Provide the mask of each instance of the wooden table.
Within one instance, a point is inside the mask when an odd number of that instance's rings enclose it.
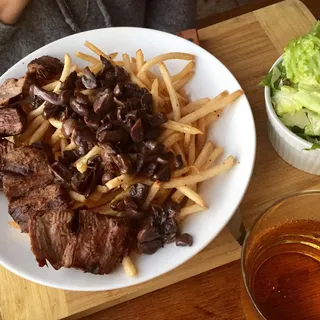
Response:
[[[245,319],[242,311],[240,299],[240,282],[241,278],[240,261],[236,261],[167,287],[84,318],[86,320],[105,320],[110,319],[114,320],[167,319],[177,319],[200,320],[204,319],[239,320]],[[262,64],[257,68],[260,50],[268,50],[268,48],[259,47],[253,40],[252,46],[256,45],[255,51],[248,48],[248,55],[252,55],[252,60],[256,69],[251,71],[245,60],[243,70],[244,74],[232,64],[231,60],[237,56],[234,52],[241,43],[231,43],[235,39],[229,38],[230,56],[219,57],[219,48],[215,49],[215,55],[225,63],[235,75],[243,86],[253,107],[261,108],[264,103],[262,89],[257,87],[258,81],[270,66]],[[206,18],[198,23],[199,29],[205,28],[209,25],[250,12],[258,8],[280,1],[268,0],[266,1],[259,1],[255,4],[251,4],[211,18]],[[318,0],[305,0],[304,2],[316,17],[320,17],[320,4]],[[251,30],[243,29],[243,46],[249,46],[247,37],[254,37],[255,28],[260,27],[253,21]],[[199,30],[200,41],[202,40],[202,46],[211,51],[207,41],[208,31]],[[255,119],[260,130],[265,130],[261,121],[265,121],[265,116],[262,112],[255,112]],[[227,22],[219,28],[222,38],[226,29],[231,28],[231,23]],[[306,188],[316,186],[315,178],[310,176],[310,183],[300,187]],[[242,16],[233,21],[241,26]],[[277,57],[279,53],[270,51],[270,55]],[[285,23],[295,25],[294,21]],[[217,31],[217,28],[213,28],[212,32]],[[236,40],[240,37],[235,35]],[[226,41],[222,42],[227,45]]]
[[[178,268],[149,282],[128,288],[108,291],[83,293],[59,290],[38,285],[21,278],[0,267],[0,320],[36,320],[75,319],[109,307],[109,309],[87,317],[86,319],[187,319],[243,319],[239,298],[240,268],[239,259],[241,248],[226,227],[214,241],[196,256]],[[199,36],[202,46],[223,62],[239,80],[250,101],[256,122],[258,147],[256,164],[250,185],[240,207],[245,225],[249,226],[253,219],[275,200],[284,195],[299,190],[320,188],[320,178],[306,174],[291,167],[278,157],[267,139],[265,106],[262,88],[257,85],[272,64],[281,53],[287,41],[309,31],[316,20],[302,3],[297,0],[288,0],[271,7],[252,12],[259,5],[268,4],[263,0],[257,0],[257,5],[246,6],[250,13],[217,24],[207,19],[207,25],[199,23]],[[320,13],[318,1],[305,0],[316,15]],[[243,13],[242,9],[234,10],[235,16]],[[225,265],[232,260],[237,262]],[[221,265],[225,266],[218,269],[213,269]]]

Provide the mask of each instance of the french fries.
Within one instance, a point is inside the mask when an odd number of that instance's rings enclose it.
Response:
[[[173,150],[176,155],[181,155],[182,161],[184,166],[187,166],[188,165],[187,161],[185,157],[185,155],[180,146],[178,142],[176,143],[172,146]]]
[[[76,144],[72,141],[66,146],[65,150],[67,151],[70,150],[74,150],[76,148]]]
[[[80,158],[75,162],[75,165],[78,171],[82,173],[84,173],[87,169],[87,163],[89,159],[95,156],[100,154],[101,150],[101,148],[97,146],[94,146],[87,154]]]
[[[187,166],[179,170],[173,172],[172,174],[172,178],[177,178],[190,171],[191,169],[191,167]]]
[[[181,116],[185,116],[198,109],[202,106],[210,102],[210,99],[204,98],[205,99],[200,99],[188,104],[185,107],[181,108]],[[214,98],[215,101],[220,101],[223,97],[228,95],[228,93],[229,92],[225,91],[221,93],[219,93],[221,94]],[[170,113],[166,115],[168,119],[171,120],[173,119],[173,113]]]
[[[213,145],[211,141],[207,141],[200,152],[194,164],[194,167],[198,170],[200,170],[208,159],[213,149]]]
[[[96,192],[103,193],[108,193],[109,191],[109,190],[106,186],[100,185],[98,185],[96,189],[98,191]]]
[[[214,99],[202,107],[189,114],[182,118],[181,118],[179,122],[188,124],[198,120],[199,119],[217,110],[222,109],[236,100],[243,94],[243,90],[238,90],[225,97],[224,96],[221,102],[220,100],[218,104]]]
[[[205,123],[204,122],[205,127],[209,126],[210,125],[216,121],[218,119],[222,112],[221,110],[218,110],[208,115],[203,119],[205,119],[204,121]]]
[[[197,193],[190,188],[185,186],[183,187],[178,187],[177,189],[191,200],[202,207],[206,206],[205,205],[203,198]]]
[[[126,183],[130,182],[131,177],[127,174],[123,174],[111,180],[106,183],[106,187],[110,190],[114,189],[115,188],[119,187],[123,184],[128,184]]]
[[[64,61],[64,67],[58,83],[53,91],[55,92],[59,92],[60,88],[61,82],[64,82],[69,74],[71,73],[72,63],[72,62],[71,58],[69,54],[65,54]]]
[[[168,60],[174,59],[185,60],[194,60],[195,56],[191,54],[176,52],[171,52],[173,53],[169,53],[163,54],[153,58],[143,65],[138,74],[140,74],[147,71],[155,65],[165,61]]]
[[[43,122],[38,129],[34,132],[29,141],[28,140],[29,145],[33,144],[35,142],[40,141],[47,131],[50,125],[49,120],[48,122],[47,120]]]
[[[18,230],[21,230],[20,226],[14,221],[9,221],[8,224],[12,227]]]
[[[154,112],[159,112],[159,83],[158,79],[155,79],[152,84],[151,88],[151,92],[153,100],[153,106]]]
[[[78,57],[78,58],[93,64],[98,64],[102,62],[98,59],[94,57],[84,53],[80,52],[75,52],[75,56]]]
[[[192,60],[178,73],[172,76],[171,77],[172,82],[175,82],[180,80],[185,77],[185,76],[193,71],[195,67],[195,62]]]
[[[217,158],[221,155],[222,155],[223,151],[224,151],[222,147],[217,147],[211,154],[208,158],[203,166],[203,169],[206,170],[210,168]]]
[[[127,256],[123,258],[122,263],[124,269],[126,273],[129,277],[133,277],[137,274],[137,270],[136,270],[135,266],[129,256]]]
[[[61,139],[60,140],[60,146],[61,156],[63,156],[63,152],[64,152],[66,147],[68,144],[68,143],[67,139],[63,138]]]
[[[204,133],[197,128],[192,126],[169,120],[161,126],[163,126],[163,127],[171,130],[194,135],[200,134],[201,135]]]
[[[85,196],[78,193],[72,190],[70,190],[69,193],[70,198],[78,202],[84,203],[86,200]]]
[[[131,80],[135,83],[140,87],[143,88],[147,86],[134,74],[134,73],[131,66],[130,59],[128,55],[129,54],[124,54],[122,55],[124,64],[126,69],[130,75]]]
[[[173,111],[173,118],[176,122],[177,121],[181,118],[180,103],[176,92],[173,86],[170,75],[166,67],[163,63],[159,63],[159,69],[165,82],[170,98],[171,104]]]
[[[34,118],[27,128],[24,132],[24,133],[18,136],[18,140],[22,142],[23,142],[29,138],[40,125],[44,122],[44,117],[43,119],[42,115],[39,115],[35,118]]]
[[[180,221],[182,220],[188,216],[194,213],[196,213],[207,209],[207,207],[201,206],[197,204],[193,205],[182,208],[180,213],[178,217],[177,218],[178,221]]]
[[[99,56],[102,56],[107,59],[112,61],[113,58],[112,55],[108,55],[104,53],[104,52],[94,45],[88,41],[86,41],[84,45],[89,49]]]
[[[166,139],[163,143],[166,147],[167,149],[169,148],[177,142],[182,139],[183,139],[183,134],[178,132],[177,132],[175,133],[174,133],[167,138]]]
[[[201,131],[203,134],[196,137],[196,150],[198,154],[199,154],[205,144],[206,140],[206,119],[204,118],[200,118],[198,121],[198,127]]]
[[[56,129],[56,130],[52,136],[51,137],[51,145],[53,145],[57,143],[59,141],[60,137],[62,134],[60,129]]]
[[[57,120],[53,118],[50,118],[49,121],[52,126],[56,128],[61,130],[62,126],[62,122]]]
[[[56,87],[59,82],[58,80],[56,81],[55,81],[46,85],[42,87],[43,89],[49,91],[53,91]]]
[[[193,77],[194,73],[195,72],[191,72],[189,73],[182,78],[173,85],[175,90],[178,91]]]
[[[142,209],[146,210],[149,206],[151,202],[155,197],[157,193],[160,189],[160,184],[157,180],[150,188],[149,192],[145,201],[142,207]]]
[[[93,55],[78,51],[74,56],[89,63],[89,68],[95,75],[105,68],[99,57],[107,58],[113,65],[123,66],[129,74],[131,80],[141,88],[146,88],[152,93],[153,113],[164,112],[168,120],[161,126],[163,130],[157,141],[165,146],[165,152],[173,152],[172,159],[178,160],[177,155],[181,155],[184,168],[177,170],[172,169],[180,167],[179,162],[171,162],[157,158],[159,168],[164,164],[171,166],[171,179],[165,182],[153,181],[149,178],[139,176],[139,173],[133,176],[122,174],[110,180],[104,185],[97,185],[95,191],[87,197],[70,189],[69,193],[74,208],[84,205],[103,214],[116,216],[122,214],[111,209],[112,202],[129,196],[131,186],[138,183],[150,185],[149,192],[143,204],[139,209],[146,210],[153,204],[163,205],[169,198],[182,204],[181,212],[177,219],[179,221],[192,214],[206,209],[205,201],[198,192],[198,183],[214,177],[227,171],[235,165],[235,159],[231,156],[227,157],[221,164],[215,164],[216,160],[223,154],[223,147],[217,147],[210,141],[206,141],[206,134],[208,127],[218,119],[224,108],[233,102],[243,94],[240,89],[230,94],[225,90],[214,98],[203,98],[190,102],[188,90],[184,87],[195,75],[195,56],[187,53],[174,52],[162,54],[147,61],[141,49],[137,50],[134,57],[130,57],[127,53],[123,53],[118,61],[114,61],[118,53],[108,54],[86,40],[85,46],[92,51]],[[44,102],[40,107],[30,112],[30,108],[26,105],[28,116],[28,126],[24,133],[17,137],[17,144],[31,144],[37,141],[43,140],[50,143],[56,159],[65,155],[65,151],[73,150],[78,147],[73,140],[64,136],[61,131],[63,122],[53,118],[47,120],[43,118]],[[43,86],[45,90],[59,93],[61,84],[71,72],[76,71],[79,76],[83,76],[83,69],[73,64],[70,55],[66,54],[64,58],[64,67],[59,80]],[[95,144],[90,151],[72,164],[82,174],[88,170],[88,161],[101,153],[101,148]],[[187,60],[186,64],[179,73],[171,75],[164,62],[172,59]],[[121,262],[125,271],[129,276],[135,276],[137,271],[130,257],[126,255]],[[93,103],[101,88],[96,89],[86,89],[79,91]],[[153,72],[152,67],[158,67],[160,73]]]
[[[186,177],[184,177],[172,179],[168,182],[164,182],[162,185],[162,188],[169,189],[181,187],[198,183],[214,177],[218,175],[227,171],[235,165],[235,158],[231,156],[230,156],[226,159],[225,159],[223,163],[212,168],[204,171],[200,171],[199,173],[190,175]]]

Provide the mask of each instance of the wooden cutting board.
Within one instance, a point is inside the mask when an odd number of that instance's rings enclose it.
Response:
[[[257,84],[267,72],[271,65],[282,52],[283,47],[291,39],[308,32],[316,20],[305,6],[297,0],[288,0],[263,9],[211,26],[198,30],[201,45],[224,63],[238,79],[249,98],[255,118],[257,129],[257,159],[252,179],[246,195],[240,207],[246,226],[273,201],[286,194],[300,190],[320,188],[320,178],[300,172],[287,164],[274,152],[267,138],[267,127],[263,91]],[[75,292],[53,289],[38,285],[21,278],[0,267],[0,320],[32,320],[75,319],[134,298],[235,260],[240,257],[240,247],[226,228],[222,233],[205,249],[195,257],[180,267],[160,277],[146,283],[125,289],[100,292]]]

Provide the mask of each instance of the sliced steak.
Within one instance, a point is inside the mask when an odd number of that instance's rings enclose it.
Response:
[[[26,114],[19,108],[2,108],[4,109],[0,109],[0,136],[12,136],[17,135],[21,133],[25,130],[27,122],[26,119]]]
[[[86,210],[81,210],[75,214],[71,211],[67,209],[65,210],[53,210],[40,212],[30,217],[29,226],[29,233],[31,241],[32,250],[40,266],[45,266],[47,260],[56,270],[63,266],[67,268],[76,268],[88,272],[96,274],[109,274],[122,260],[127,251],[129,235],[129,226],[126,220],[122,218],[110,217]]]
[[[31,217],[29,223],[29,233],[31,244],[31,248],[38,262],[40,267],[45,266],[47,260],[56,270],[60,268],[64,265],[65,256],[65,252],[69,252],[68,247],[75,242],[75,236],[71,229],[74,213],[73,211],[68,209],[62,211],[60,208],[55,210],[39,212]],[[70,256],[72,257],[72,248]]]
[[[3,156],[4,155],[9,152],[15,149],[15,144],[11,142],[6,139],[0,139],[0,163]],[[4,173],[0,172],[0,190],[2,190],[3,186],[2,182],[3,174]]]
[[[46,186],[32,191],[27,195],[13,200],[9,202],[9,213],[12,217],[15,222],[19,224],[22,232],[28,232],[29,230],[28,222],[30,217],[42,211],[58,211],[56,212],[65,211],[68,209],[68,204],[70,200],[67,193],[63,188],[63,187],[57,184],[51,184]]]
[[[55,80],[59,79],[63,69],[63,64],[59,59],[48,56],[42,56],[42,57],[32,60],[28,65],[28,72],[30,73],[34,73],[36,76],[36,81],[37,85],[42,85],[47,83],[53,80]]]
[[[81,210],[78,216],[79,222],[78,226],[77,239],[74,251],[72,264],[65,266],[68,267],[72,267],[96,274],[109,274],[122,260],[127,251],[129,236],[129,226],[127,221],[122,218],[113,217],[86,210]]]
[[[10,152],[15,149],[15,144],[11,142],[6,139],[0,139],[0,161],[4,155],[9,152]]]
[[[26,195],[34,189],[49,185],[53,180],[53,175],[51,172],[48,162],[48,158],[46,152],[38,148],[27,146],[23,146],[8,153],[3,156],[0,163],[0,171],[4,173],[3,180],[3,187],[5,195],[9,199]]]
[[[6,80],[0,87],[0,107],[7,106],[10,104],[17,102],[18,100],[23,98],[23,96],[27,96],[29,91],[30,86],[34,83],[35,78],[34,78],[33,74],[26,74],[25,76],[18,79],[12,78]]]

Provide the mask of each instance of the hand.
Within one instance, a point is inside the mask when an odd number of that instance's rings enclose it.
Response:
[[[21,14],[30,0],[0,0],[0,21],[6,24],[13,24],[17,22]]]

